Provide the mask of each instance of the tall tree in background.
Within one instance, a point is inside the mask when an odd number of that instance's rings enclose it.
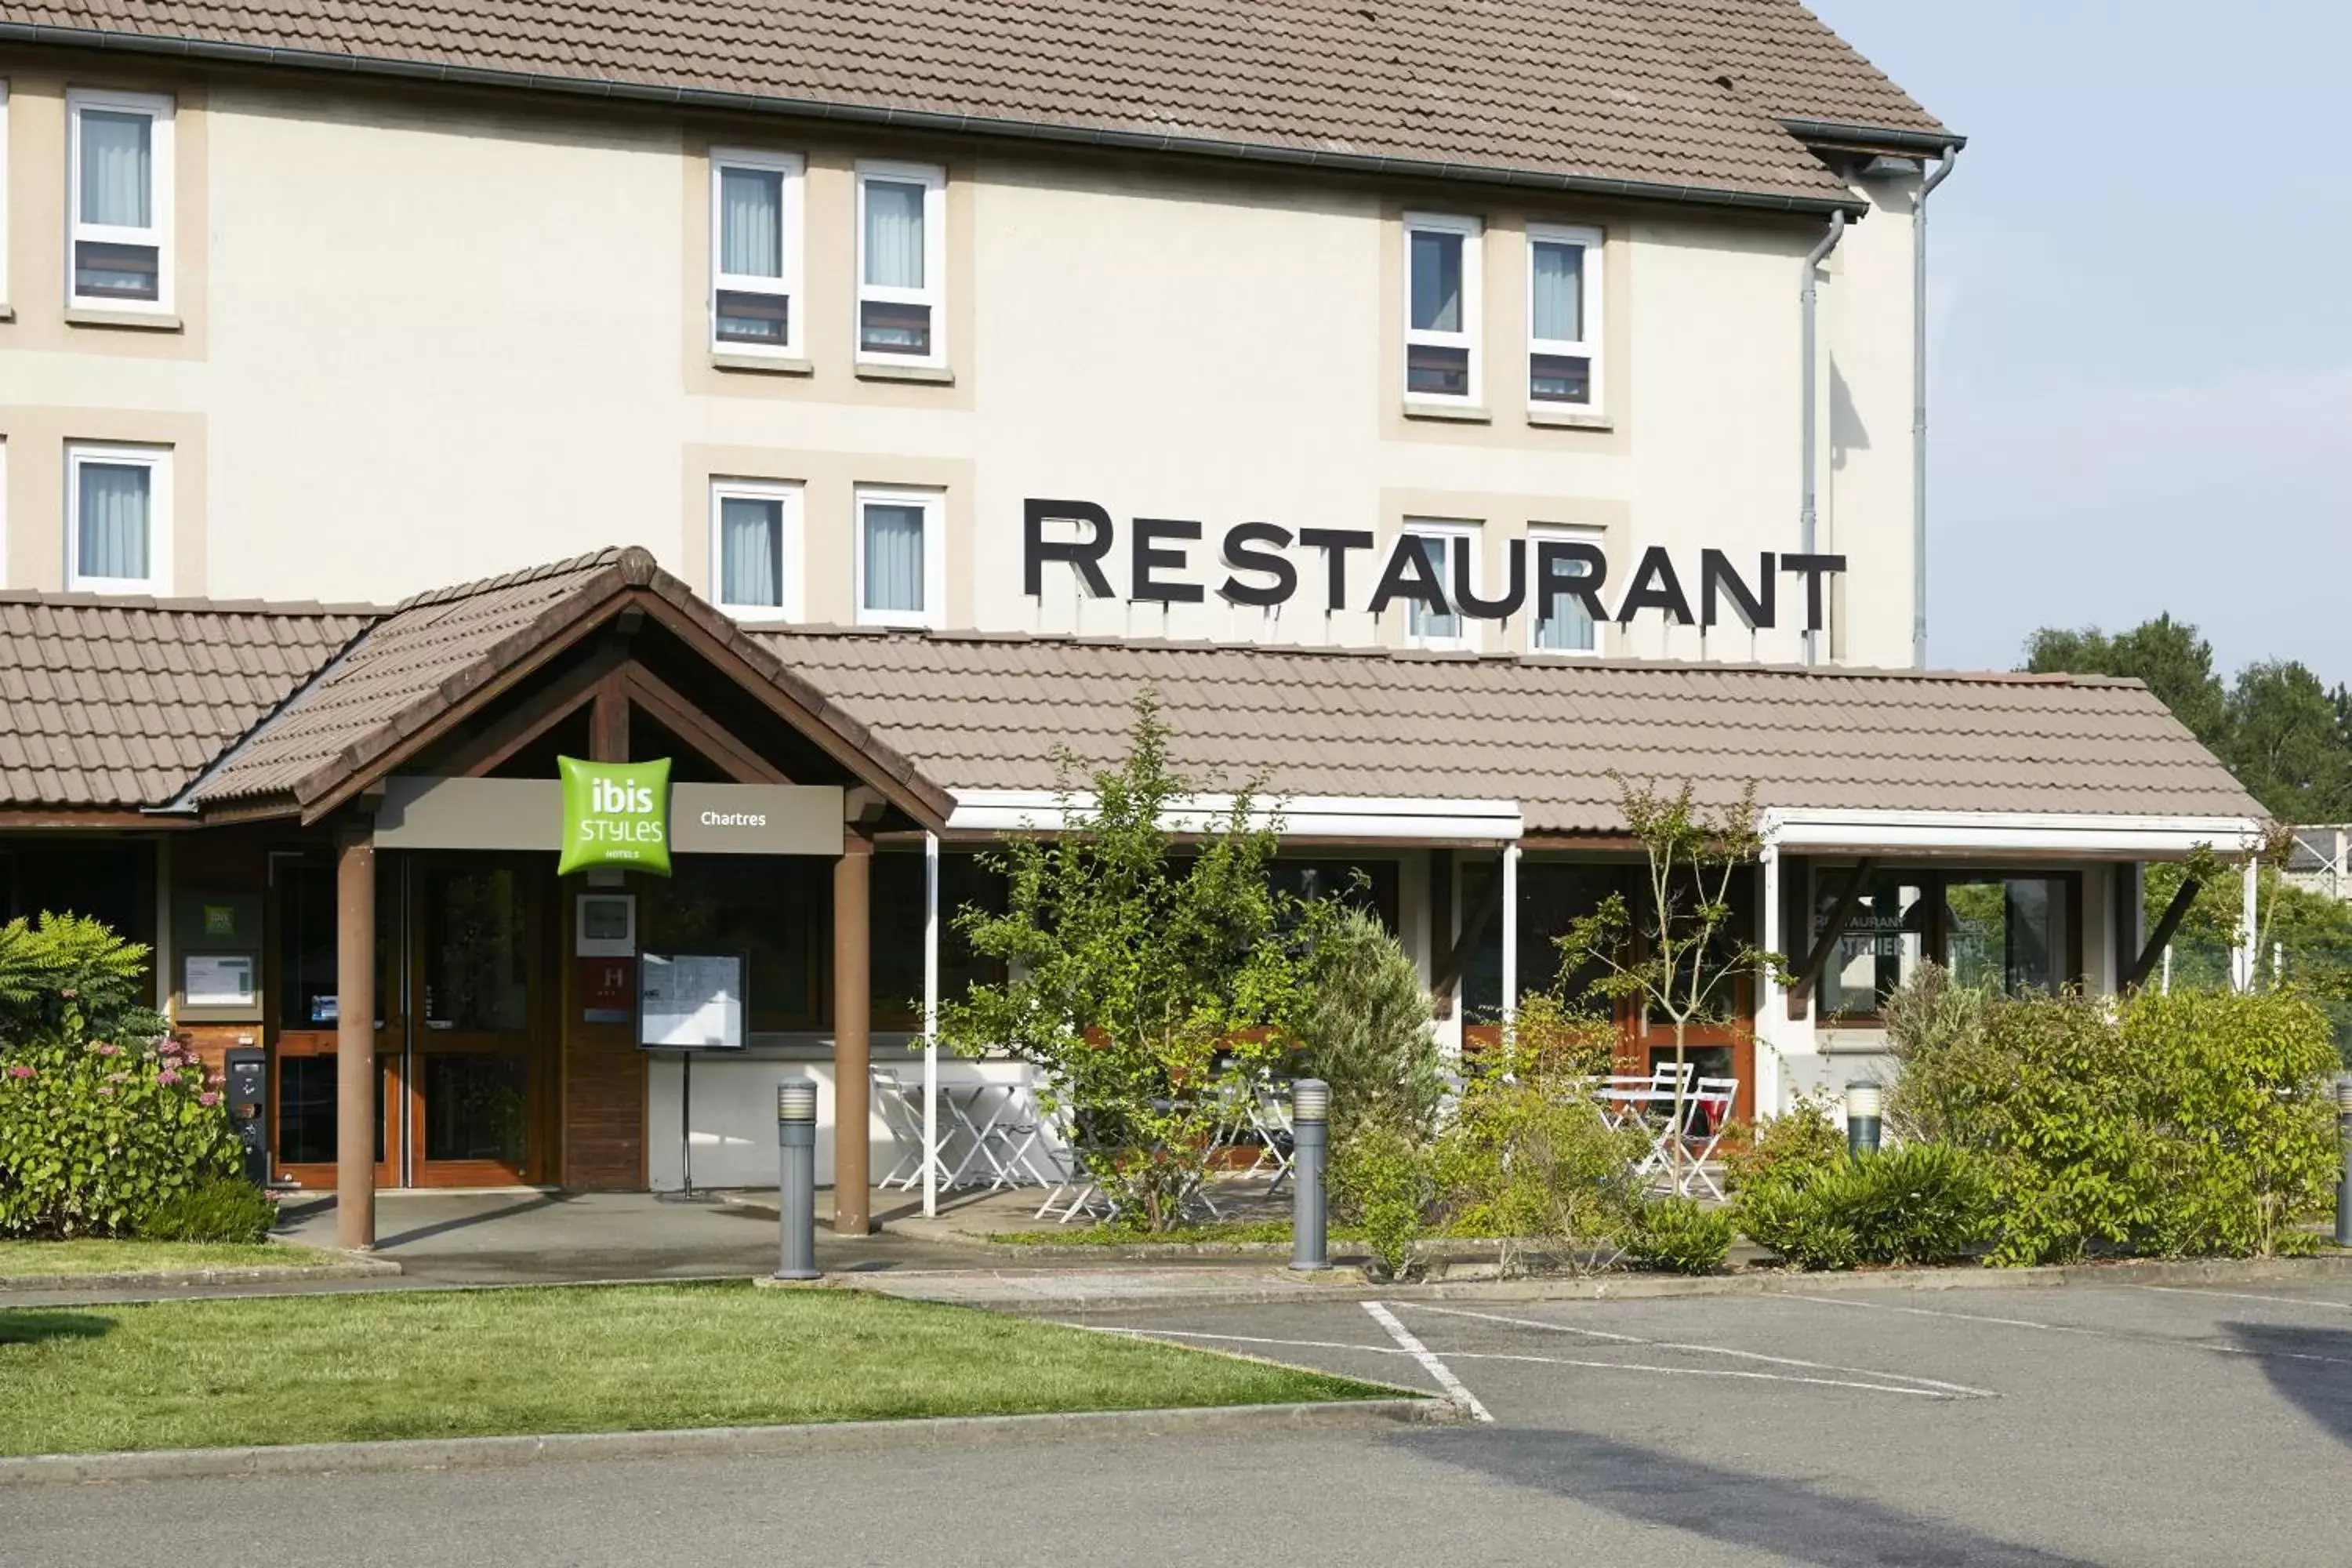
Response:
[[[2071,673],[2137,678],[2143,680],[2200,741],[2219,751],[2227,725],[2227,699],[2223,684],[2214,669],[2211,646],[2192,626],[2165,615],[2114,637],[2094,627],[2078,630],[2042,628],[2028,638],[2024,668],[2034,673]]]

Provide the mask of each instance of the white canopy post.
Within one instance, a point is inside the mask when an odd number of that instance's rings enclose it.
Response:
[[[926,833],[924,848],[923,1019],[924,1039],[923,1095],[923,1212],[926,1217],[936,1217],[940,1158],[938,1126],[938,1040],[940,861],[940,846],[938,835]]]
[[[1754,1023],[1753,1103],[1758,1117],[1778,1114],[1780,1096],[1778,1036],[1785,994],[1776,972],[1767,971],[1756,987],[1759,999]],[[1760,847],[1758,947],[1764,952],[1776,951],[1779,935],[1776,930],[1781,906],[1781,861],[1778,845],[1767,842]]]
[[[2258,915],[2259,858],[2250,850],[2243,864],[2241,939],[2232,952],[2234,988],[2242,993],[2253,990],[2258,960]]]
[[[1500,968],[1501,1017],[1506,1028],[1514,1021],[1517,1008],[1518,875],[1521,849],[1516,842],[1504,848],[1501,869],[1501,954]]]

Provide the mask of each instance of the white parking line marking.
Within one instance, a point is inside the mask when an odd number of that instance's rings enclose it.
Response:
[[[1518,1327],[1529,1328],[1699,1354],[1717,1355],[1822,1372],[1835,1372],[1915,1384],[1971,1397],[1999,1397],[1997,1392],[1897,1372],[1816,1362],[1714,1345],[1652,1340],[1537,1320],[1442,1307],[1425,1303],[1412,1303],[1416,1310]]]
[[[2129,1344],[2168,1346],[2211,1353],[2352,1366],[2352,1359],[2325,1355],[2215,1343],[2153,1333],[2130,1333],[2091,1328],[1832,1298],[1821,1298],[1791,1293],[1781,1298],[1823,1305],[1847,1307],[1940,1318],[2104,1339]]]
[[[1360,1303],[1364,1310],[1376,1321],[1406,1352],[1414,1358],[1455,1404],[1481,1423],[1492,1423],[1495,1417],[1434,1352],[1431,1352],[1382,1303],[1369,1300]]]
[[[2200,1288],[2173,1288],[2135,1284],[2130,1289],[2153,1292],[2197,1297],[2214,1297],[2305,1307],[2321,1308],[2341,1311],[2352,1311],[2352,1304],[2318,1298],[2286,1298],[2266,1295],[2210,1289]]]
[[[1945,1400],[1967,1397],[1998,1397],[1976,1391],[1945,1393],[1941,1388],[1906,1386],[1707,1368],[1692,1368],[1522,1354],[1447,1352],[1455,1360],[1487,1360],[1612,1372],[1654,1373],[1670,1375],[1777,1382],[1845,1388]],[[1166,1329],[1137,1329],[1108,1325],[1066,1322],[1060,1325],[1093,1332],[1149,1339],[1193,1340],[1264,1346],[1345,1350],[1387,1356],[1412,1356],[1416,1353],[1401,1346],[1237,1335]]]

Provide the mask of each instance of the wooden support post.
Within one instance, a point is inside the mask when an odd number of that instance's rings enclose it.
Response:
[[[861,1237],[869,1233],[870,1136],[870,874],[874,844],[864,835],[853,829],[845,832],[844,853],[835,863],[833,879],[835,1067],[834,1187],[835,1229],[837,1235]]]
[[[1788,1016],[1795,1020],[1807,1016],[1813,991],[1833,949],[1849,926],[1863,897],[1874,864],[1870,858],[1862,858],[1852,868],[1847,882],[1827,924],[1806,956],[1788,997]]]
[[[2148,939],[2146,945],[2123,975],[2118,985],[2118,992],[2134,990],[2142,984],[2172,940],[2179,925],[2200,891],[2200,885],[2194,878],[2185,878]]]
[[[359,816],[344,823],[337,837],[337,1246],[349,1250],[372,1249],[375,1243],[375,1146],[377,1131],[375,1034],[375,872],[372,816]]]
[[[592,700],[591,723],[591,754],[593,761],[611,763],[629,762],[629,701],[625,682],[618,666],[598,680]]]

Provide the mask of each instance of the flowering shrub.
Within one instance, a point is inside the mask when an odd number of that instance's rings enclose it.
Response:
[[[27,1043],[9,1043],[0,1066],[0,1236],[53,1237],[134,1234],[147,1215],[175,1198],[240,1171],[239,1149],[215,1082],[183,1042],[167,1038],[141,1044],[88,1038],[70,1012],[68,1029]]]

